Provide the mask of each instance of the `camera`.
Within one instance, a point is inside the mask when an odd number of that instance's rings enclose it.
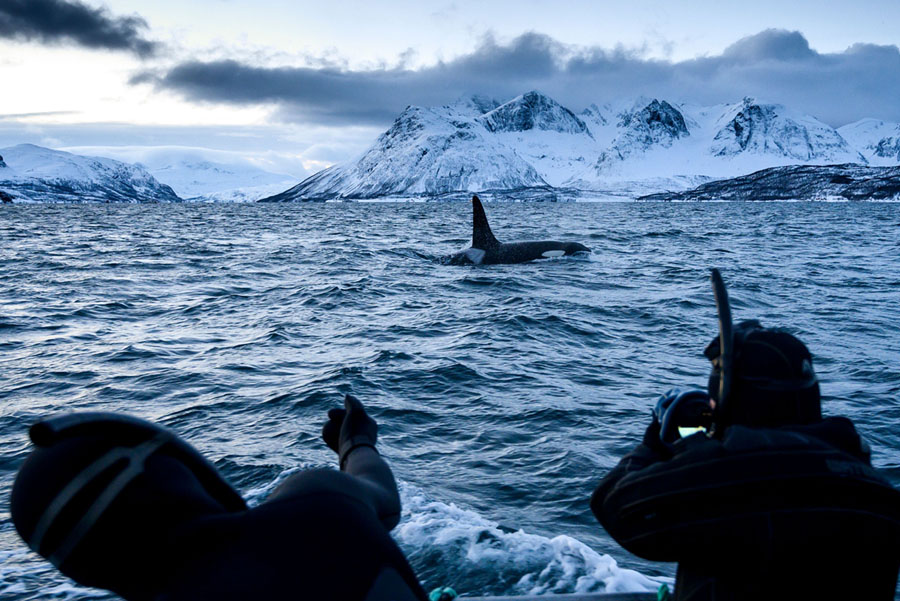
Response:
[[[660,440],[669,445],[673,444],[678,440],[699,432],[707,432],[711,429],[713,421],[713,407],[712,400],[706,391],[697,389],[681,390],[676,388],[668,391],[660,397],[653,412],[655,418],[660,424]]]

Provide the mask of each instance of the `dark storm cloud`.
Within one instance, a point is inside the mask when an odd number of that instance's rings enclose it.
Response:
[[[755,35],[744,38],[734,43],[723,52],[723,58],[747,62],[770,60],[788,61],[814,58],[816,54],[810,47],[808,42],[800,32],[791,32],[780,30],[770,29]]]
[[[900,50],[895,46],[857,44],[840,53],[818,53],[799,32],[769,30],[738,40],[718,55],[677,62],[647,59],[635,51],[567,46],[539,33],[527,33],[504,45],[488,36],[471,54],[416,70],[400,67],[353,71],[345,68],[265,68],[231,60],[212,62],[185,62],[164,73],[146,72],[134,78],[132,83],[150,83],[195,101],[235,104],[269,104],[277,106],[280,119],[337,124],[387,124],[407,104],[428,106],[447,103],[464,94],[481,93],[504,101],[531,89],[541,90],[574,110],[590,104],[642,95],[703,104],[740,101],[746,95],[766,101],[783,103],[814,115],[836,126],[867,116],[900,121],[900,105],[894,101],[900,91]]]
[[[143,38],[142,31],[147,28],[147,23],[138,16],[115,17],[105,9],[93,8],[77,0],[0,0],[0,38],[5,38],[26,41],[37,41],[50,44],[73,43],[87,48],[130,51],[142,57],[154,55],[159,49],[159,44]]]

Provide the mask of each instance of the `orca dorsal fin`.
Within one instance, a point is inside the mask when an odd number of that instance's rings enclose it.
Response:
[[[500,246],[500,244],[493,234],[488,223],[483,207],[480,200],[477,195],[473,195],[471,202],[473,206],[473,226],[472,247],[478,249],[482,249],[486,250],[496,248]]]

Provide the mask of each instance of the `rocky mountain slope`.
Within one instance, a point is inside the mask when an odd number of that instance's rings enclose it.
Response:
[[[826,166],[800,165],[770,168],[740,177],[709,182],[689,191],[656,193],[642,197],[637,200],[662,201],[756,200],[900,200],[900,166],[888,167],[874,167],[852,164]]]
[[[287,191],[263,200],[280,201],[399,197],[439,197],[454,193],[551,187],[579,194],[629,198],[653,192],[687,190],[710,180],[733,177],[775,166],[802,164],[821,165],[851,163],[868,164],[867,154],[861,150],[874,142],[862,131],[851,145],[837,130],[813,118],[783,106],[746,99],[734,104],[703,107],[675,104],[662,99],[643,98],[614,105],[592,105],[578,115],[545,95],[532,91],[502,104],[478,96],[435,108],[408,107],[376,142],[356,160],[321,171]]]
[[[408,107],[364,155],[348,165],[331,167],[316,174],[290,190],[267,200],[278,201],[310,196],[320,199],[345,197],[370,198],[397,195],[436,195],[463,190],[512,189],[547,185],[537,171],[517,154],[515,149],[505,145],[485,127],[474,105],[433,108]],[[525,119],[520,114],[512,118]],[[501,119],[496,126],[504,126]]]
[[[83,156],[27,144],[0,149],[2,160],[0,167],[0,191],[8,202],[68,202],[91,203],[120,202],[138,203],[149,202],[177,202],[182,201],[170,187],[157,181],[145,168],[106,158]]]

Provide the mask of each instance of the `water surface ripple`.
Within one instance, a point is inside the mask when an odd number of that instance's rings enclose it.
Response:
[[[405,520],[395,533],[428,587],[449,584],[461,591],[493,594],[628,588],[641,579],[622,567],[653,577],[672,576],[674,566],[645,563],[618,548],[595,523],[586,503],[597,480],[640,438],[656,395],[672,385],[704,385],[708,366],[701,353],[716,327],[707,269],[718,265],[730,286],[735,316],[788,327],[811,347],[826,399],[825,412],[852,416],[873,447],[875,461],[900,485],[900,260],[900,216],[890,204],[488,204],[487,210],[498,239],[572,239],[591,246],[594,255],[507,266],[463,267],[441,265],[439,258],[467,245],[471,227],[469,204],[403,204],[100,206],[4,206],[0,212],[0,593],[4,599],[110,598],[102,592],[74,587],[21,545],[9,519],[8,495],[16,470],[28,452],[26,426],[44,415],[63,410],[126,411],[170,426],[211,457],[235,485],[258,500],[292,469],[335,464],[318,435],[324,416],[346,391],[358,394],[379,422],[381,447],[404,486]]]

